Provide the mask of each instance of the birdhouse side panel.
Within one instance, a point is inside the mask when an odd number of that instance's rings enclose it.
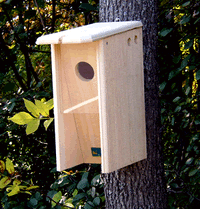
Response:
[[[51,56],[52,60],[52,69],[54,102],[54,119],[55,129],[56,147],[56,151],[57,171],[61,171],[79,164],[83,163],[83,157],[79,142],[78,136],[76,131],[75,120],[73,114],[69,114],[67,115],[65,114],[61,111],[62,107],[62,94],[65,93],[69,98],[68,92],[63,92],[62,83],[62,75],[60,74],[61,70],[61,52],[60,45],[51,45],[51,50],[52,52]]]
[[[142,28],[132,30],[106,38],[99,42],[99,55],[98,64],[100,69],[99,74],[99,95],[100,99],[99,103],[100,109],[100,120],[102,148],[102,171],[107,173],[121,168],[146,158],[146,142],[145,119],[144,96],[143,66],[142,37]]]

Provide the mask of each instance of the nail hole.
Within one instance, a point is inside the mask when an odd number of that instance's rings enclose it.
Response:
[[[106,42],[106,45],[108,45],[108,42]]]
[[[94,75],[94,71],[91,65],[86,62],[79,62],[76,66],[75,68],[77,76],[82,80],[84,81],[88,81],[92,79],[93,79]]]
[[[129,47],[131,44],[131,38],[128,38],[127,43]]]
[[[134,41],[137,45],[138,42],[138,38],[137,35],[135,35],[134,40]]]

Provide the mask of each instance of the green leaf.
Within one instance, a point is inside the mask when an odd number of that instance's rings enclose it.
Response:
[[[28,113],[24,112],[19,112],[21,113],[18,113],[12,117],[7,119],[10,120],[15,123],[19,125],[23,125],[27,124],[33,120],[35,119]]]
[[[54,105],[53,99],[51,99],[46,102],[45,103],[45,104],[49,110],[53,109]]]
[[[52,118],[45,120],[44,123],[45,130],[47,131],[48,128],[51,123],[54,119]]]
[[[76,188],[72,194],[73,198],[74,197],[78,194],[78,190]]]
[[[39,188],[39,186],[29,186],[31,187],[27,187],[26,190],[30,190]]]
[[[159,87],[160,91],[163,91],[167,83],[168,82],[164,82],[162,83],[161,83]]]
[[[189,158],[186,162],[187,165],[193,164],[192,163],[194,159],[193,157],[191,158]]]
[[[177,102],[180,98],[179,96],[177,97],[173,100],[173,102]]]
[[[194,176],[198,171],[198,169],[194,169],[189,172],[189,176]]]
[[[40,116],[40,113],[36,105],[32,102],[28,100],[24,99],[25,106],[27,109],[33,116],[38,117]]]
[[[185,7],[189,5],[190,3],[190,1],[188,1],[184,3],[183,2],[182,7]]]
[[[89,201],[85,204],[84,209],[94,209],[95,205],[90,201]]]
[[[31,198],[29,202],[30,205],[34,207],[35,206],[38,204],[38,200],[35,198]]]
[[[5,169],[5,165],[4,161],[0,160],[0,172],[3,173],[4,173]]]
[[[193,45],[194,40],[190,40],[190,41],[186,43],[184,48],[187,49],[191,48]]]
[[[185,57],[181,63],[180,69],[182,70],[183,69],[187,66],[188,62],[188,61],[191,57],[191,55],[187,55],[189,56]]]
[[[89,183],[87,178],[82,179],[79,183],[78,182],[77,189],[83,189],[87,187],[89,187]]]
[[[187,95],[190,93],[191,87],[187,87],[186,91],[185,92],[186,96]]]
[[[17,185],[17,186],[21,184],[21,181],[17,179],[16,178],[13,182],[13,185]]]
[[[89,172],[85,172],[82,176],[82,179],[87,179],[89,174]]]
[[[93,202],[96,206],[100,205],[100,198],[99,197],[95,197],[93,201]]]
[[[82,199],[86,196],[86,193],[80,193],[78,194],[74,197],[73,202],[78,201]]]
[[[35,132],[38,128],[40,123],[40,119],[33,119],[32,121],[27,124],[26,130],[26,134],[28,135]]]
[[[0,189],[2,189],[6,187],[11,181],[11,179],[7,176],[3,177],[0,181]]]
[[[92,179],[91,184],[93,186],[97,186],[101,181],[100,174],[97,175]]]
[[[20,189],[18,185],[16,185],[12,187],[7,189],[7,191],[12,190],[8,193],[6,194],[9,196],[13,196],[19,193],[20,191]]]
[[[35,103],[38,109],[41,114],[42,115],[46,117],[49,116],[49,112],[48,105],[47,105],[39,100],[35,100]]]
[[[6,170],[7,170],[9,174],[13,175],[15,171],[14,166],[12,162],[8,157],[6,160]]]
[[[171,29],[164,28],[164,30],[163,28],[159,34],[160,36],[164,37],[168,35],[173,29],[174,28],[169,28]]]
[[[179,112],[181,110],[181,106],[177,106],[174,111],[177,112]]]
[[[55,194],[53,197],[53,200],[55,200],[51,202],[52,205],[53,207],[56,206],[56,203],[55,202],[57,202],[58,203],[61,200],[62,197],[62,194],[60,190],[58,193]],[[54,201],[56,201],[54,202]]]
[[[200,71],[199,69],[196,73],[196,79],[199,80],[200,80]]]
[[[192,16],[188,16],[184,15],[180,22],[180,24],[184,24],[190,21],[191,17]]]
[[[196,119],[198,120],[195,120],[195,124],[198,125],[200,124],[200,119]]]

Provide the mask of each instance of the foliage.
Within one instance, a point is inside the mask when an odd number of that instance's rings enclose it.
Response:
[[[35,100],[35,104],[28,100],[24,99],[24,102],[27,109],[32,115],[31,115],[28,113],[24,112],[20,112],[8,119],[15,123],[21,125],[27,125],[26,129],[26,133],[27,135],[35,132],[38,128],[40,124],[40,120],[45,119],[44,124],[45,129],[47,130],[47,129],[53,120],[54,119],[49,117],[49,112],[52,108],[53,110],[53,99],[50,100],[46,102],[42,101],[46,99],[39,100]]]
[[[59,177],[49,188],[48,192],[41,189],[37,186],[33,185],[32,179],[29,181],[24,181],[21,179],[21,175],[16,169],[15,171],[14,165],[8,157],[5,162],[1,160],[0,163],[0,172],[1,176],[0,183],[0,194],[2,207],[6,209],[21,208],[38,208],[42,209],[49,208],[83,208],[87,209],[94,208],[103,208],[104,202],[105,200],[103,194],[103,185],[100,176],[96,171],[95,165],[89,167],[90,172],[84,169],[82,171],[72,170],[68,171],[64,171],[60,173]],[[51,172],[55,172],[53,168]]]
[[[7,0],[0,0],[0,63],[1,67],[0,78],[0,142],[3,147],[0,151],[0,170],[1,174],[0,187],[0,202],[3,208],[40,208],[73,208],[77,207],[88,208],[103,208],[104,202],[102,183],[99,178],[100,166],[96,165],[82,165],[61,173],[55,172],[55,149],[54,128],[52,124],[53,113],[48,103],[52,97],[50,46],[38,46],[34,44],[38,36],[98,21],[98,1],[85,0],[81,1],[57,0],[27,0],[23,1]],[[199,54],[200,36],[200,4],[198,0],[160,0],[159,23],[159,45],[158,50],[160,70],[160,87],[161,117],[164,147],[165,169],[170,208],[197,208],[200,204],[200,194],[199,190],[200,174],[199,130],[200,126],[200,58]],[[27,190],[34,183],[40,187]],[[46,121],[43,126],[38,125],[42,120]],[[24,112],[24,102],[28,112]],[[23,125],[27,126],[25,134]],[[47,103],[43,98],[47,99]],[[13,159],[12,163],[9,159]]]
[[[177,1],[160,0],[159,35],[159,48],[160,80],[161,110],[165,160],[165,168],[167,183],[167,188],[169,196],[169,204],[170,208],[197,208],[200,204],[200,194],[199,190],[200,176],[200,153],[199,149],[200,143],[199,137],[200,113],[200,102],[199,98],[200,94],[200,79],[199,75],[200,71],[200,59],[199,52],[200,36],[199,32],[200,22],[200,5],[199,1],[175,0]]]

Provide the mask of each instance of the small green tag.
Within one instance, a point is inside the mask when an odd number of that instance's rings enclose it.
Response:
[[[92,153],[92,156],[96,157],[100,157],[101,155],[101,148],[96,148],[92,147],[91,149]]]

